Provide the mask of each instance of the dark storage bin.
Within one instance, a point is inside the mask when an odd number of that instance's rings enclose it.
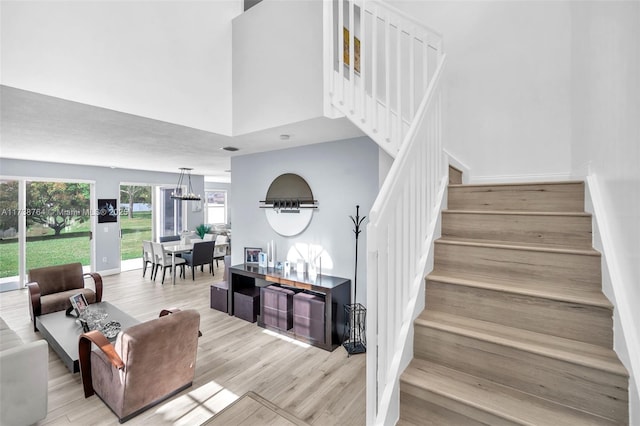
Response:
[[[293,299],[294,291],[276,286],[270,286],[262,288],[262,310],[264,318],[264,324],[282,330],[290,330],[293,326]]]
[[[244,289],[234,292],[234,315],[249,322],[256,322],[260,304],[260,292],[258,288],[253,287]]]
[[[293,295],[294,330],[295,334],[315,341],[321,343],[325,344],[325,302],[324,297],[304,292]]]
[[[224,281],[210,285],[210,307],[223,312],[228,313],[228,283]]]

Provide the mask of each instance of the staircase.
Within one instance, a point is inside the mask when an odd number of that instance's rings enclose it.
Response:
[[[435,241],[434,270],[426,277],[426,308],[414,323],[414,358],[400,378],[400,425],[601,425],[628,424],[628,374],[612,349],[612,306],[601,291],[600,255],[591,245],[591,217],[584,212],[584,185],[581,181],[536,184],[469,185],[450,184],[448,188],[448,210],[442,211],[442,237]]]

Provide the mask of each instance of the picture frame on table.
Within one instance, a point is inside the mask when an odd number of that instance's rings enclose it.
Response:
[[[262,251],[262,248],[250,247],[245,247],[244,250],[244,263],[248,265],[258,265],[259,263],[259,256]]]
[[[73,308],[78,316],[80,316],[83,311],[85,310],[88,305],[88,303],[83,293],[77,293],[69,298],[71,302]]]

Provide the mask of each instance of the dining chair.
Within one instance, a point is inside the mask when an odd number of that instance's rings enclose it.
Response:
[[[156,266],[155,258],[153,252],[151,241],[145,240],[143,242],[143,277],[145,276],[148,264],[151,264],[151,276],[153,279],[153,276]]]
[[[210,269],[210,273],[214,275],[213,261],[215,241],[202,241],[194,244],[192,252],[183,254],[182,258],[186,261],[186,265],[190,266],[192,270],[192,279],[195,280],[195,266],[200,266],[203,271],[203,265],[208,264]]]
[[[218,267],[218,261],[220,260],[224,260],[224,259],[227,254],[229,250],[229,245],[228,243],[224,243],[222,244],[216,243],[214,247],[214,259],[216,263],[216,267]]]
[[[172,269],[172,256],[165,252],[163,245],[160,243],[153,242],[151,243],[156,262],[156,268],[153,277],[154,282],[158,272],[158,267],[163,269],[162,281],[161,282],[163,285],[165,277],[167,268]],[[185,270],[184,266],[186,262],[184,258],[178,257],[176,255],[175,262],[176,267],[181,266],[181,277],[185,276]]]

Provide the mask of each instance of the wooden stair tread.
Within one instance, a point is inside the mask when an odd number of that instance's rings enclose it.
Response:
[[[613,305],[599,289],[586,288],[578,289],[572,287],[560,286],[551,284],[547,285],[538,283],[534,284],[509,280],[493,279],[489,282],[485,277],[476,277],[470,274],[446,272],[441,274],[437,272],[433,272],[426,277],[429,280],[456,285],[460,285],[491,290],[564,302],[580,304],[591,306],[613,309]]]
[[[526,251],[557,253],[582,255],[589,256],[601,256],[600,252],[592,248],[588,249],[573,248],[567,247],[559,247],[536,243],[521,243],[515,244],[512,242],[507,242],[492,240],[482,240],[454,237],[443,237],[435,241],[435,244],[442,244],[466,246],[495,248]]]
[[[401,378],[401,386],[408,385],[434,393],[442,395],[448,398],[484,411],[517,424],[527,425],[542,424],[551,424],[559,426],[588,425],[611,425],[618,424],[610,420],[596,416],[539,398],[499,384],[445,367],[422,359],[413,359]]]
[[[555,336],[509,327],[503,325],[449,314],[441,312],[425,310],[415,321],[416,326],[421,326],[433,328],[477,339],[491,342],[500,345],[515,348],[544,356],[626,377],[628,377],[628,373],[612,349]]]

